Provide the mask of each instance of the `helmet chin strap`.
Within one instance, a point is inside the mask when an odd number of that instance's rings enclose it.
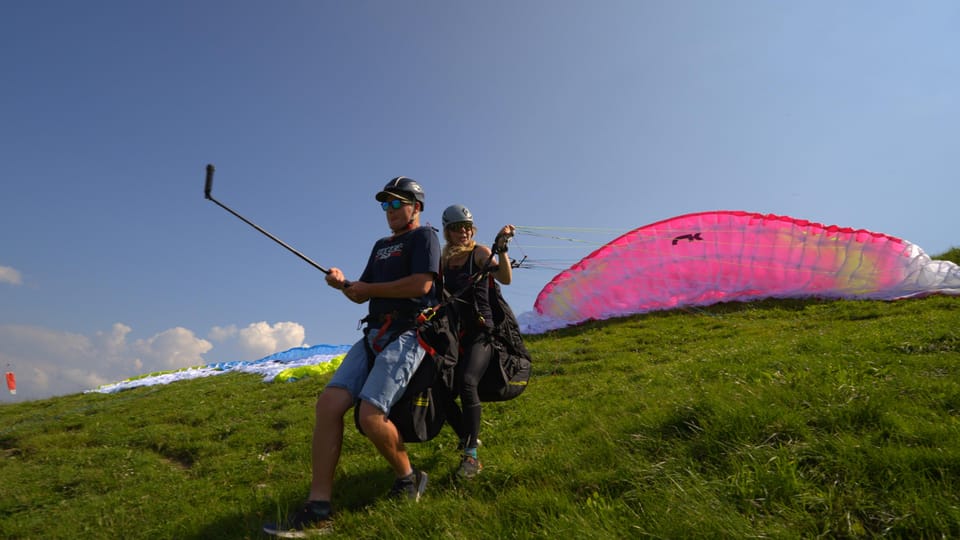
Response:
[[[405,230],[409,231],[415,228],[414,223],[415,219],[418,217],[422,210],[420,203],[415,201],[414,204],[414,212],[407,224]]]
[[[392,231],[395,236],[409,231],[415,228],[414,223],[419,210],[416,210],[411,218],[401,230],[397,231]],[[414,202],[414,205],[418,205],[419,203]]]

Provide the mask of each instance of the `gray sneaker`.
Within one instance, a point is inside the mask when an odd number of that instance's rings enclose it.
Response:
[[[425,491],[428,481],[428,474],[422,471],[415,469],[409,477],[397,479],[388,495],[389,498],[405,498],[417,502],[421,497]]]
[[[286,522],[278,524],[268,524],[263,527],[264,532],[270,535],[281,538],[307,538],[328,533],[332,531],[332,508],[329,502],[313,501],[308,501],[300,510],[290,517]]]
[[[483,469],[483,465],[478,459],[468,455],[464,455],[459,468],[456,474],[460,477],[466,479],[472,479]]]

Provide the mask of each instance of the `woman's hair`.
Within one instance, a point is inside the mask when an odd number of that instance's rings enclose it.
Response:
[[[465,253],[472,251],[476,245],[476,241],[472,238],[467,245],[456,245],[451,242],[448,236],[448,231],[444,228],[444,238],[446,242],[442,249],[441,260],[442,266],[446,266],[449,260]],[[474,234],[476,233],[476,227],[473,226]]]

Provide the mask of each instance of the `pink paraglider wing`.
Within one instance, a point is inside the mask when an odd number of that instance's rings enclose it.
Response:
[[[821,224],[789,217],[736,211],[719,211],[684,215],[641,227],[614,240],[555,277],[539,294],[533,307],[540,317],[569,324],[664,309],[763,298],[825,297],[890,299],[939,292],[960,295],[960,267],[945,261],[933,261],[914,244],[885,234]]]

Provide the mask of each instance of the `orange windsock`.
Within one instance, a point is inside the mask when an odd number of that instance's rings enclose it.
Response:
[[[16,381],[15,376],[13,372],[6,372],[6,380],[8,389],[11,394],[16,394]]]

